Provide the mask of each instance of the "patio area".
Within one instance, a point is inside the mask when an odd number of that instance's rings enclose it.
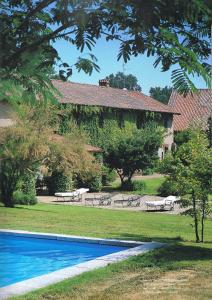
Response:
[[[149,209],[146,204],[147,201],[160,201],[165,198],[163,197],[152,195],[145,195],[141,196],[130,194],[124,194],[115,192],[113,193],[89,193],[82,195],[82,201],[73,201],[58,199],[54,196],[38,196],[38,202],[59,205],[66,205],[94,207],[109,209],[115,210],[136,211],[141,211],[161,213],[174,214],[176,215],[182,213],[185,209],[181,208],[179,203],[174,203],[174,209],[170,210],[153,209]],[[110,201],[109,203],[99,201],[99,199],[104,199],[104,197],[106,202],[109,197]]]

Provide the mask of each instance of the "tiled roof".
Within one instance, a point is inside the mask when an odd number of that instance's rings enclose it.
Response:
[[[201,89],[196,93],[190,93],[185,97],[179,94],[175,91],[172,92],[168,105],[172,108],[180,112],[180,115],[175,115],[173,121],[174,131],[180,131],[187,128],[191,125],[199,124],[205,126],[207,122],[209,115],[212,114],[212,91],[208,89]]]
[[[139,110],[172,113],[176,113],[175,110],[170,107],[139,92],[135,92],[124,90],[108,87],[101,87],[96,85],[82,84],[69,82],[65,82],[58,80],[53,80],[52,82],[59,92],[60,92],[61,96],[59,100],[62,103],[68,103],[82,105],[88,105],[106,107],[125,109]]]

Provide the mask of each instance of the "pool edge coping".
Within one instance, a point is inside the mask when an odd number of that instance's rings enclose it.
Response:
[[[143,242],[123,240],[114,239],[92,238],[72,235],[54,234],[50,233],[34,232],[19,230],[0,229],[0,233],[10,234],[14,235],[50,239],[63,240],[81,242],[86,242],[109,245],[118,246],[131,246],[131,248],[110,254],[102,256],[92,260],[78,264],[74,266],[63,268],[56,271],[52,272],[13,284],[0,288],[0,299],[7,299],[13,296],[18,296],[32,291],[36,289],[43,288],[49,285],[54,284],[67,279],[98,268],[104,267],[112,263],[119,262],[133,256],[146,253],[147,252],[154,249],[163,247],[167,244],[158,242]]]

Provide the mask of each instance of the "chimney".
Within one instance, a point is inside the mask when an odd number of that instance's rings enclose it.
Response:
[[[99,86],[102,87],[109,87],[109,81],[106,77],[106,79],[103,79],[99,80]]]

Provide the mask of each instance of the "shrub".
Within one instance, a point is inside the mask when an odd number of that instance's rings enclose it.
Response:
[[[138,180],[136,181],[131,182],[133,183],[133,191],[144,191],[146,187],[146,183],[145,182],[141,180],[139,182]]]
[[[174,182],[172,181],[168,178],[165,179],[165,180],[158,189],[158,191],[160,195],[165,197],[171,195],[177,195],[177,188]]]
[[[117,175],[116,171],[111,169],[106,166],[103,166],[102,169],[102,183],[103,185],[107,185],[112,182],[114,182],[117,176]]]
[[[142,175],[152,175],[154,173],[154,169],[152,168],[147,168],[142,171]]]
[[[123,185],[122,183],[122,190],[129,191],[140,191],[140,192],[145,190],[146,186],[145,182],[136,180],[134,181],[125,181]]]
[[[128,191],[133,191],[133,182],[131,181],[124,181],[123,183],[122,181],[121,187],[120,185],[121,190]]]
[[[51,176],[46,179],[47,183],[48,191],[49,191],[49,195],[53,195],[57,192],[64,192],[73,188],[73,185],[71,176],[67,176],[60,172],[53,172]]]
[[[35,186],[36,182],[35,175],[36,174],[32,173],[27,172],[22,178],[22,188],[21,188],[24,194],[32,195],[36,195],[36,191]]]
[[[37,199],[35,195],[36,194],[26,194],[21,191],[15,191],[13,194],[13,200],[15,204],[28,205],[35,205],[37,203]]]
[[[102,176],[100,175],[94,175],[96,176],[92,176],[88,179],[83,179],[79,177],[77,177],[76,182],[77,187],[80,188],[82,187],[89,188],[89,191],[94,192],[100,192],[102,188]]]

